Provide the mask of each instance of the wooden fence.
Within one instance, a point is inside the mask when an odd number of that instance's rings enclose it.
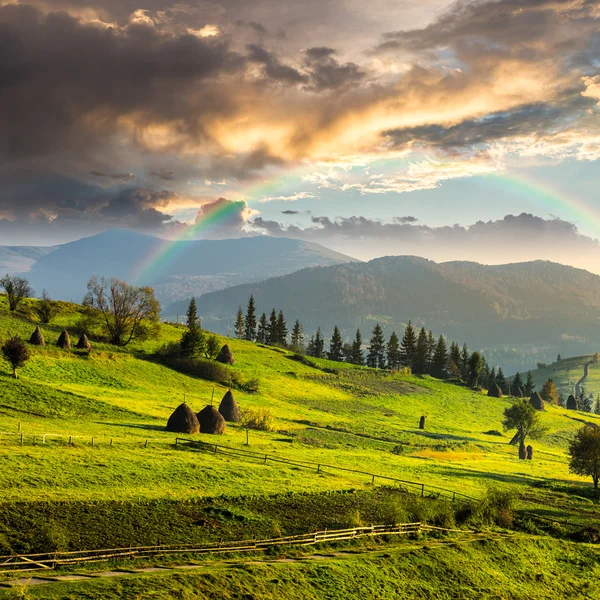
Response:
[[[186,444],[204,451],[216,454],[219,453],[258,461],[264,464],[277,463],[314,470],[318,473],[324,473],[330,471],[340,471],[365,476],[373,483],[377,480],[387,481],[408,486],[407,490],[424,497],[427,491],[438,496],[450,497],[452,501],[461,500],[477,500],[474,497],[438,486],[391,477],[355,469],[321,463],[291,460],[277,456],[210,443],[184,438],[176,438],[175,445]]]
[[[365,537],[373,537],[387,535],[403,535],[437,531],[442,532],[473,533],[471,531],[439,528],[427,525],[420,522],[389,525],[376,525],[343,529],[321,531],[298,535],[259,540],[246,540],[214,543],[200,546],[191,544],[147,546],[134,547],[16,555],[0,555],[0,574],[16,572],[50,570],[63,566],[71,566],[122,559],[129,559],[181,554],[217,554],[237,552],[256,552],[279,546],[307,546],[327,542],[336,542]]]

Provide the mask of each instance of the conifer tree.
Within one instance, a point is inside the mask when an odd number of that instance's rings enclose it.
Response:
[[[351,363],[357,365],[364,365],[364,357],[362,349],[362,337],[359,329],[357,329],[355,338],[352,344],[351,357]]]
[[[470,356],[468,348],[466,343],[464,343],[460,353],[460,360],[459,367],[461,372],[461,376],[464,381],[468,381],[469,371],[469,366],[468,362]]]
[[[287,341],[288,333],[287,324],[283,313],[280,309],[277,320],[277,343],[287,347]]]
[[[496,379],[496,383],[500,388],[502,390],[503,394],[508,394],[507,383],[503,371],[501,367],[499,367],[497,372]]]
[[[271,345],[277,344],[278,340],[278,331],[277,314],[274,307],[270,315],[268,324],[267,329],[267,343]]]
[[[244,315],[241,306],[239,306],[238,311],[236,317],[234,328],[236,337],[239,339],[243,339],[244,337],[245,326],[244,321]]]
[[[401,365],[401,355],[399,339],[396,333],[392,332],[387,345],[387,364],[389,369],[396,370],[400,369]]]
[[[512,381],[512,385],[511,386],[512,390],[512,394],[516,396],[517,395],[519,394],[519,389],[523,391],[523,382],[519,372],[517,372]]]
[[[468,362],[469,374],[469,385],[474,388],[478,385],[480,373],[482,368],[482,360],[481,356],[479,352],[475,351],[471,355]]]
[[[415,331],[410,320],[409,321],[404,333],[401,344],[401,361],[403,365],[409,367],[414,370],[416,351],[416,347],[417,339]]]
[[[205,352],[206,343],[204,335],[198,321],[197,310],[197,305],[194,297],[192,297],[188,306],[186,315],[187,329],[181,338],[180,347],[181,353],[184,357],[192,359]]]
[[[438,379],[445,379],[447,375],[447,367],[448,355],[446,342],[443,336],[440,335],[434,353],[432,364],[431,374]]]
[[[378,322],[373,329],[368,351],[367,360],[367,365],[376,368],[385,368],[385,340],[383,335],[383,331]]]
[[[328,354],[328,359],[335,361],[343,361],[343,343],[339,329],[337,326],[335,326],[333,332],[330,342],[330,346]]]
[[[306,353],[309,356],[314,357],[316,352],[315,336],[313,335],[312,334],[307,344]]]
[[[427,348],[428,351],[427,356],[427,373],[431,373],[433,358],[436,346],[436,341],[434,337],[433,333],[430,329],[428,333]]]
[[[304,337],[301,325],[299,321],[300,320],[296,320],[292,331],[291,338],[291,345],[294,350],[301,352],[303,348],[303,343]]]
[[[485,357],[482,354],[482,366],[479,378],[479,384],[487,388],[487,383],[489,380],[490,372],[489,365]]]
[[[532,371],[528,371],[525,387],[524,391],[525,395],[530,396],[532,395],[535,389],[535,386],[531,372]]]
[[[267,343],[268,333],[268,326],[266,314],[263,312],[260,317],[258,323],[256,338],[256,342],[264,344]]]
[[[324,340],[319,326],[315,335],[314,340],[314,352],[313,356],[317,358],[322,358],[324,355]]]
[[[461,359],[460,348],[456,342],[452,342],[450,347],[449,356],[449,370],[451,371],[460,369],[460,363]]]
[[[494,366],[490,371],[486,386],[488,390],[492,387],[492,386],[497,385],[496,376],[496,371]]]
[[[417,374],[423,374],[427,373],[428,359],[428,338],[427,333],[424,327],[422,327],[417,338],[416,351],[413,371]]]
[[[246,340],[250,341],[254,341],[256,337],[256,327],[257,327],[255,302],[252,294],[249,299],[247,309],[245,321],[245,329],[244,336]]]

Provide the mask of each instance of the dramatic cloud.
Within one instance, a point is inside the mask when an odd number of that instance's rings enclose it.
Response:
[[[501,220],[483,222],[479,221],[471,226],[432,227],[425,225],[413,225],[414,217],[401,217],[385,222],[358,216],[334,219],[318,216],[311,217],[312,225],[304,228],[295,225],[285,226],[277,222],[257,217],[252,222],[254,228],[269,235],[279,237],[290,237],[323,243],[334,249],[362,259],[367,259],[384,255],[418,255],[438,261],[453,260],[468,260],[492,264],[543,259],[578,266],[600,274],[600,242],[580,234],[574,225],[559,219],[546,220],[526,213],[517,216],[508,215]]]

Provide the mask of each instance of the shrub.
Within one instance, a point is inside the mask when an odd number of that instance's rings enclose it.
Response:
[[[273,419],[271,411],[268,409],[260,407],[251,407],[242,412],[242,424],[245,428],[262,431],[271,431],[273,428]]]

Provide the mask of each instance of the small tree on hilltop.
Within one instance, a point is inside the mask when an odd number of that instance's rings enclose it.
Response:
[[[256,329],[257,325],[256,314],[255,302],[252,294],[248,302],[247,310],[245,320],[245,327],[244,336],[247,341],[254,341],[256,334]]]
[[[57,304],[51,300],[51,299],[44,288],[38,302],[31,307],[38,317],[41,323],[48,324],[59,312]]]
[[[0,279],[0,287],[2,287],[7,295],[8,299],[10,312],[14,312],[19,306],[25,298],[34,296],[34,292],[26,279],[18,276],[11,276],[7,274],[7,275]]]
[[[17,379],[17,369],[23,366],[30,357],[30,352],[28,346],[17,336],[15,336],[4,342],[1,348],[3,357],[12,366],[13,372],[13,377]]]
[[[367,365],[376,368],[385,368],[385,340],[383,335],[383,331],[378,322],[373,329],[368,351],[367,360]]]
[[[238,339],[244,339],[245,328],[244,315],[241,306],[239,306],[236,317],[234,329],[235,329],[235,334]]]
[[[503,426],[505,431],[517,429],[516,440],[520,446],[523,446],[527,438],[536,439],[544,435],[545,429],[541,424],[540,416],[538,412],[526,399],[516,401],[512,406],[505,409],[504,412]]]
[[[592,478],[595,490],[598,490],[598,485],[600,478],[600,428],[586,425],[577,431],[576,435],[569,445],[569,451],[570,459],[569,468],[571,472],[583,476],[587,476]]]
[[[402,364],[401,359],[401,355],[399,338],[395,332],[392,333],[387,344],[387,364],[389,369],[395,370],[399,370]]]
[[[205,352],[206,346],[206,341],[202,330],[198,323],[196,299],[192,297],[189,304],[187,312],[187,330],[183,335],[180,343],[181,353],[187,358],[193,359]]]
[[[544,384],[540,393],[543,400],[552,404],[558,405],[559,395],[555,385],[552,379],[548,379]]]
[[[343,353],[343,343],[339,328],[335,325],[330,342],[330,348],[328,354],[328,359],[335,361],[342,361],[344,356]]]
[[[160,313],[160,305],[154,295],[154,290],[150,287],[139,287],[128,284],[115,278],[107,279],[103,277],[99,279],[93,276],[88,283],[88,293],[85,300],[87,306],[92,306],[100,311],[103,317],[105,326],[110,338],[110,343],[119,346],[126,346],[132,339],[145,337],[148,333],[145,322],[157,325]]]

